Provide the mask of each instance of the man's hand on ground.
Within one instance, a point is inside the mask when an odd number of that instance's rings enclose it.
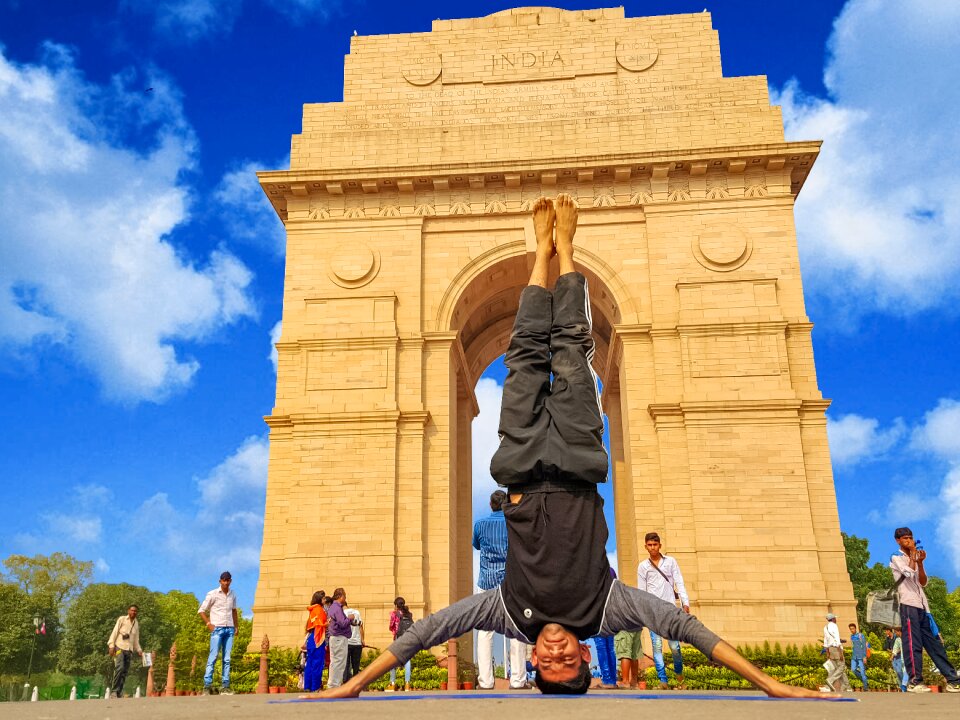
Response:
[[[804,688],[787,685],[777,681],[776,684],[766,690],[767,696],[777,698],[805,698],[823,700],[837,700],[842,698],[841,694],[825,693]]]
[[[330,699],[355,698],[359,696],[361,689],[359,685],[354,685],[349,682],[339,687],[330,689],[320,692],[303,694],[298,697],[305,699]]]

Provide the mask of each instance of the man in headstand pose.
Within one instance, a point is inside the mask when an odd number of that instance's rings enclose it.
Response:
[[[494,631],[533,645],[532,658],[538,686],[543,693],[584,694],[590,683],[590,651],[584,643],[589,637],[648,627],[657,634],[692,644],[713,660],[733,670],[771,696],[824,698],[823,694],[783,684],[756,668],[695,618],[662,599],[612,579],[605,549],[608,533],[597,485],[607,479],[608,459],[602,443],[603,421],[596,378],[591,363],[594,351],[587,281],[573,266],[573,239],[577,222],[577,207],[571,197],[562,193],[555,202],[542,197],[534,204],[533,217],[537,240],[536,259],[528,287],[522,293],[506,361],[509,372],[504,386],[500,424],[501,443],[491,462],[492,477],[509,492],[509,500],[503,506],[509,538],[505,577],[500,587],[468,597],[415,623],[407,632],[349,682],[321,697],[356,697],[365,686],[419,652],[475,629]],[[553,293],[547,290],[549,263],[558,255],[560,275]]]

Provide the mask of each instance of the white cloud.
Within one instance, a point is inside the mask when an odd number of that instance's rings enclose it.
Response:
[[[146,500],[135,512],[134,526],[162,552],[163,556],[180,565],[184,570],[204,577],[227,569],[236,574],[258,569],[261,546],[269,448],[266,437],[249,437],[229,456],[203,477],[194,478],[200,498],[194,507],[176,508],[166,493],[158,493]]]
[[[489,497],[498,487],[490,474],[490,462],[499,444],[498,427],[503,386],[490,378],[481,378],[476,385],[475,392],[480,412],[472,424],[472,452],[473,518],[482,517],[489,514]]]
[[[90,544],[99,542],[101,538],[102,524],[100,517],[80,516],[70,515],[63,513],[49,513],[41,516],[50,533],[59,538],[64,538],[73,543],[79,543]]]
[[[281,321],[279,321],[271,328],[270,335],[270,352],[268,356],[273,368],[274,373],[276,373],[278,369],[278,352],[276,347],[276,343],[279,342],[281,335]]]
[[[224,34],[230,31],[241,10],[243,0],[122,0],[121,7],[138,13],[153,16],[155,30],[164,36],[181,41],[193,41],[209,34]]]
[[[930,487],[926,494],[933,508],[931,515],[937,517],[938,536],[952,561],[954,571],[960,575],[960,402],[952,399],[941,399],[936,407],[925,414],[923,423],[914,430],[911,441],[912,447],[917,450],[929,453],[947,469],[938,494]]]
[[[954,160],[960,153],[960,124],[951,120],[960,114],[960,88],[955,80],[956,57],[960,56],[960,4],[921,0],[909,2],[850,0],[836,22],[824,75],[830,99],[806,97],[795,84],[788,84],[774,101],[782,105],[788,139],[824,139],[821,154],[799,197],[796,212],[805,283],[814,296],[830,303],[830,320],[841,324],[871,310],[905,315],[930,307],[952,309],[959,293],[954,278],[960,268],[960,213],[954,200],[960,191],[960,170]]]
[[[827,421],[827,431],[832,460],[835,465],[853,465],[861,462],[875,460],[881,457],[895,446],[906,433],[905,424],[898,417],[888,429],[880,430],[880,424],[877,419],[864,417],[854,414],[848,414],[835,420],[828,416]]]
[[[912,434],[911,443],[915,449],[931,452],[951,462],[960,463],[960,402],[950,399],[941,399],[936,408],[926,413],[923,424],[917,427]]]
[[[102,557],[97,559],[94,563],[96,569],[98,573],[103,574],[108,574],[110,571],[110,566]]]
[[[252,275],[240,261],[221,248],[200,264],[170,242],[167,235],[189,219],[189,188],[182,181],[183,172],[193,167],[196,149],[193,132],[184,120],[179,95],[162,77],[138,78],[126,72],[102,87],[84,80],[65,49],[49,45],[43,65],[16,65],[0,54],[0,237],[0,350],[20,356],[58,344],[96,375],[107,396],[124,402],[157,401],[189,384],[200,363],[184,354],[183,343],[201,340],[254,311],[247,289]],[[154,91],[142,92],[145,83]]]
[[[260,170],[289,166],[289,158],[273,163],[247,162],[225,174],[214,192],[214,200],[218,204],[222,221],[231,237],[268,250],[279,256],[285,252],[285,228],[260,187],[256,174]]]
[[[869,512],[867,517],[870,521],[881,525],[895,527],[926,520],[936,515],[939,510],[940,502],[935,496],[930,496],[912,492],[896,491],[892,495],[885,511],[881,513],[875,510]]]
[[[329,16],[330,12],[340,4],[335,0],[266,0],[266,4],[272,7],[289,19],[295,22],[301,22],[311,18],[324,18]]]

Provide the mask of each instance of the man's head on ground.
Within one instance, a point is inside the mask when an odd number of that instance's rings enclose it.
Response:
[[[138,612],[138,606],[134,604],[129,606],[128,611],[128,617],[132,620],[136,619]]]
[[[915,547],[913,534],[910,528],[906,527],[899,527],[894,532],[894,538],[902,550],[907,553],[911,552]]]
[[[506,501],[507,497],[506,493],[500,489],[491,494],[490,499],[490,505],[491,511],[496,512],[501,511],[503,503]]]
[[[229,571],[223,571],[220,576],[220,587],[223,592],[228,592],[232,581],[232,577]]]
[[[319,590],[314,592],[310,603],[312,605],[319,605],[323,604],[324,598],[327,596],[323,590]]]
[[[832,613],[828,613],[825,617],[828,622],[831,622],[836,623],[837,619],[836,615]]]
[[[342,605],[346,605],[346,593],[344,588],[338,587],[333,591],[332,599]]]
[[[538,636],[532,652],[531,662],[536,670],[536,685],[545,694],[581,694],[587,692],[591,679],[589,665],[591,654],[587,645],[582,645],[574,634],[557,623],[550,623],[545,625]]]
[[[659,535],[655,532],[647,532],[644,539],[646,548],[648,553],[652,559],[656,559],[660,556],[661,542]]]

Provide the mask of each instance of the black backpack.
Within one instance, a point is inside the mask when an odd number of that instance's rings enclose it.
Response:
[[[411,628],[414,623],[412,616],[413,615],[403,614],[400,619],[396,635],[398,640],[405,632]]]

